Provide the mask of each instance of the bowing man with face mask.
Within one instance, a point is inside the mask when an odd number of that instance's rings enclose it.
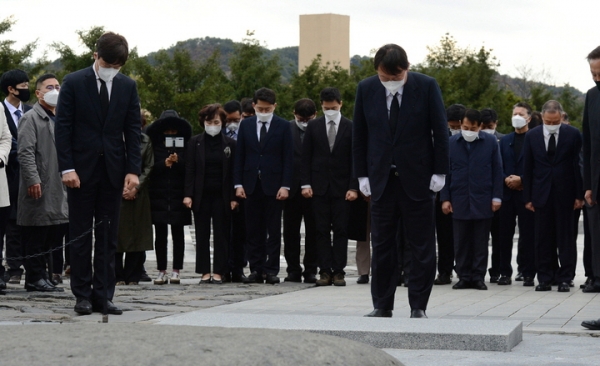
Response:
[[[114,269],[121,198],[124,189],[130,190],[139,185],[142,164],[140,142],[141,127],[140,105],[135,82],[118,71],[126,62],[129,55],[128,43],[123,36],[108,31],[97,40],[93,65],[68,75],[64,78],[57,107],[55,138],[58,161],[63,183],[68,189],[70,238],[77,238],[101,221],[110,220],[107,239],[105,235],[106,226],[97,227],[94,235],[96,242],[92,247],[92,235],[87,235],[71,243],[71,289],[77,300],[75,311],[82,315],[102,310],[104,294],[108,293],[108,313],[121,315],[123,311],[112,303],[116,283]],[[92,265],[92,248],[94,248],[94,260]]]
[[[226,113],[219,104],[211,104],[201,109],[199,113],[199,123],[204,126],[205,132],[201,134],[194,136],[189,140],[186,153],[184,197],[183,204],[188,208],[193,210],[196,230],[196,272],[202,275],[200,283],[207,283],[222,284],[224,275],[229,272],[228,254],[230,237],[229,233],[231,213],[238,205],[234,192],[232,178],[236,141],[224,135],[222,128],[225,124]],[[210,240],[211,232],[211,219],[214,237],[213,246],[213,264],[211,272]]]
[[[316,117],[316,105],[311,99],[304,98],[297,101],[294,105],[294,120],[290,121],[294,147],[294,176],[289,199],[284,202],[283,216],[284,220],[283,228],[284,248],[284,254],[287,264],[287,276],[284,281],[295,282],[301,282],[303,275],[305,283],[315,283],[317,268],[317,251],[315,239],[315,220],[312,205],[312,200],[302,196],[301,181],[302,146],[308,122]],[[303,217],[305,226],[305,254],[303,259],[304,271],[300,265],[301,239],[300,229]]]
[[[54,140],[55,115],[60,86],[56,76],[52,74],[46,74],[37,79],[36,86],[36,95],[38,101],[29,112],[25,113],[19,124],[19,143],[18,152],[20,164],[20,183],[17,222],[22,228],[22,243],[26,255],[33,255],[61,245],[64,226],[69,221],[66,188],[62,183]],[[54,285],[45,268],[52,269],[52,261],[46,261],[47,256],[38,256],[26,259],[25,263],[26,271],[25,287],[27,291],[55,292],[64,290]]]

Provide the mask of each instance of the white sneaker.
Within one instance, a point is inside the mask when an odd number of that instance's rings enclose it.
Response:
[[[158,277],[154,280],[154,284],[157,285],[162,285],[166,283],[167,283],[168,280],[165,272],[159,272]]]
[[[172,272],[170,276],[170,283],[173,284],[180,284],[180,274],[177,272]]]

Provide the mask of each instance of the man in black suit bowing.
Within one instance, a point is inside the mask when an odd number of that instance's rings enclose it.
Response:
[[[121,196],[124,189],[132,189],[138,185],[141,166],[140,134],[141,128],[140,106],[135,82],[118,72],[128,59],[128,44],[123,36],[110,32],[102,35],[96,43],[95,61],[92,66],[68,75],[64,78],[57,108],[55,139],[60,169],[63,182],[68,188],[69,217],[70,237],[76,238],[93,226],[94,219],[98,223],[108,217],[110,223],[107,253],[104,252],[104,231],[106,223],[95,228],[95,237],[93,271],[91,263],[92,249],[91,234],[71,244],[71,289],[77,300],[75,311],[81,314],[89,314],[93,311],[100,311],[105,289],[108,294],[108,313],[121,314],[121,310],[112,303],[115,284],[114,262],[116,247]],[[105,273],[104,258],[108,260],[108,273]]]
[[[425,312],[435,276],[435,238],[434,201],[435,193],[443,188],[449,168],[447,123],[440,89],[435,80],[425,75],[408,71],[409,65],[406,53],[399,45],[389,44],[380,48],[374,57],[374,65],[378,75],[362,80],[358,85],[355,105],[353,125],[353,142],[354,174],[359,180],[360,189],[366,196],[371,195],[371,222],[373,254],[372,259],[372,282],[371,291],[375,310],[367,316],[391,317],[394,304],[394,296],[397,283],[397,246],[396,242],[397,224],[401,216],[405,225],[407,242],[411,249],[414,270],[410,274],[408,294],[412,317],[419,318],[426,317]]]
[[[293,143],[291,130],[288,121],[273,114],[276,107],[276,95],[271,89],[261,88],[254,93],[253,104],[257,115],[245,119],[239,126],[233,178],[236,196],[246,200],[247,256],[250,266],[251,274],[244,279],[244,283],[265,283],[273,284],[281,282],[278,276],[280,266],[282,201],[288,198],[293,178]]]
[[[306,198],[311,198],[316,225],[316,236],[318,263],[320,270],[320,279],[316,282],[317,286],[327,286],[332,284],[336,286],[346,286],[344,269],[347,263],[348,237],[348,225],[350,206],[349,201],[354,201],[358,196],[358,181],[352,177],[352,122],[341,115],[342,99],[338,89],[329,87],[322,90],[320,94],[321,104],[325,115],[309,122],[303,142],[302,155],[301,183],[302,195]],[[333,231],[333,241],[330,235]]]

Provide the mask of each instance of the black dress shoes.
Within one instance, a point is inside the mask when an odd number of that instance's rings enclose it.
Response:
[[[478,280],[480,281],[475,281],[472,286],[472,288],[479,290],[488,290],[487,286],[485,284],[482,280]]]
[[[288,274],[284,279],[285,282],[293,282],[300,283],[302,282],[302,278],[300,274],[298,273],[288,273]]]
[[[77,299],[76,306],[75,304],[74,311],[81,315],[87,315],[92,314],[92,306],[89,300],[85,299]]]
[[[122,310],[112,303],[112,301],[108,300],[107,303],[107,313],[113,315],[120,315],[124,312]],[[96,312],[103,312],[103,306],[101,303],[97,303],[91,308]]]
[[[302,276],[304,276],[304,283],[306,283],[315,284],[317,281],[316,275],[313,273],[306,273]]]
[[[497,283],[499,279],[499,276],[490,276],[490,283]]]
[[[590,330],[600,330],[600,319],[597,320],[583,321],[581,325],[586,328]]]
[[[391,318],[392,316],[392,310],[376,309],[375,308],[372,312],[364,316],[367,317],[384,317]]]
[[[582,292],[587,293],[600,293],[600,286],[596,286],[598,285],[591,283],[593,284],[588,284],[582,291]]]
[[[260,275],[255,271],[250,274],[250,275],[245,278],[244,277],[243,283],[248,284],[253,283],[257,283],[261,284],[264,282],[263,279],[262,275]]]
[[[512,283],[512,281],[510,277],[506,276],[501,276],[498,280],[498,285],[511,285]]]
[[[440,273],[434,281],[434,284],[437,285],[442,285],[451,284],[451,279],[449,275]]]
[[[523,280],[523,286],[528,287],[533,287],[534,285],[534,281],[533,277],[524,277]]]
[[[558,292],[570,292],[570,287],[568,282],[562,282],[558,284]]]
[[[425,311],[426,310],[417,309],[413,309],[412,311],[411,309],[411,314],[410,318],[427,318]]]
[[[280,283],[280,278],[275,275],[271,274],[267,274],[266,277],[265,282],[268,284],[275,284]]]
[[[139,282],[152,282],[152,280],[149,275],[145,272],[144,272],[141,276],[139,280]]]
[[[234,283],[246,283],[243,281],[247,278],[243,273],[241,274],[232,273],[231,278],[231,282]]]
[[[521,272],[519,272],[515,278],[515,281],[524,281],[525,278]]]
[[[0,290],[2,290],[6,289],[6,285],[5,281],[1,278],[0,279]]]
[[[535,291],[551,291],[551,284],[547,282],[541,282],[536,286]]]
[[[592,277],[587,277],[586,281],[582,284],[580,286],[581,290],[582,289],[586,288],[587,285],[593,284],[593,282],[594,282]]]
[[[55,286],[48,281],[42,278],[32,283],[25,283],[25,289],[29,292],[37,291],[42,292],[64,292],[64,289],[55,287]]]
[[[454,289],[466,289],[471,288],[470,283],[467,281],[460,279],[456,284],[451,287]]]
[[[357,280],[357,284],[368,284],[369,282],[369,275],[360,275],[358,279]]]

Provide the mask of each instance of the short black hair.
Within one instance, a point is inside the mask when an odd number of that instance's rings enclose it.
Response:
[[[588,62],[591,62],[589,61],[600,59],[600,46],[598,46],[588,54],[587,59]]]
[[[529,127],[530,129],[538,126],[543,124],[541,113],[537,111],[535,111],[531,113],[531,119],[529,123]]]
[[[447,121],[461,121],[464,117],[466,109],[465,105],[459,104],[453,104],[446,109]]]
[[[0,89],[7,97],[9,93],[8,88],[9,86],[16,89],[16,85],[20,84],[24,82],[30,82],[26,72],[22,70],[18,69],[15,69],[4,72],[0,78]]]
[[[274,91],[270,89],[264,87],[257,90],[256,91],[253,98],[253,102],[256,104],[259,100],[262,101],[266,102],[270,104],[275,104],[276,102],[276,96]]]
[[[199,122],[201,126],[204,126],[204,122],[212,119],[218,116],[222,124],[224,124],[226,119],[226,113],[219,103],[211,104],[205,106],[198,112]]]
[[[410,64],[408,60],[407,55],[404,49],[398,45],[394,44],[386,44],[379,49],[375,55],[374,60],[374,67],[376,71],[381,67],[384,72],[393,75],[399,74],[403,70],[407,70]]]
[[[481,117],[481,121],[483,124],[496,123],[498,120],[498,116],[495,110],[489,108],[485,108],[480,111]]]
[[[253,99],[248,97],[244,97],[246,98],[242,98],[240,103],[242,109],[242,113],[245,113],[249,115],[255,115],[255,111],[253,105]]]
[[[528,103],[524,102],[517,102],[513,107],[513,109],[517,107],[525,108],[530,116],[532,115],[532,109],[530,105]]]
[[[464,117],[462,121],[461,119],[461,125],[465,119],[469,120],[471,123],[475,123],[479,127],[482,123],[482,118],[481,114],[482,113],[477,110],[473,109],[466,109]]]
[[[44,81],[45,81],[49,79],[58,79],[55,75],[51,73],[47,73],[39,77],[36,81],[36,89],[38,89]]]
[[[223,105],[223,109],[224,109],[226,113],[230,114],[231,113],[235,113],[236,111],[241,113],[242,111],[242,107],[240,103],[236,100],[231,100]]]
[[[321,103],[324,102],[329,102],[336,101],[341,104],[341,95],[340,91],[336,88],[332,87],[328,87],[323,89],[320,93],[320,97]]]
[[[315,115],[316,113],[316,106],[314,102],[310,99],[306,98],[304,98],[295,102],[294,107],[294,113],[304,118],[307,118]]]
[[[106,32],[96,41],[96,52],[98,53],[98,57],[103,59],[107,63],[113,65],[119,65],[123,66],[127,62],[129,53],[128,44],[127,40],[121,35],[111,32]]]

